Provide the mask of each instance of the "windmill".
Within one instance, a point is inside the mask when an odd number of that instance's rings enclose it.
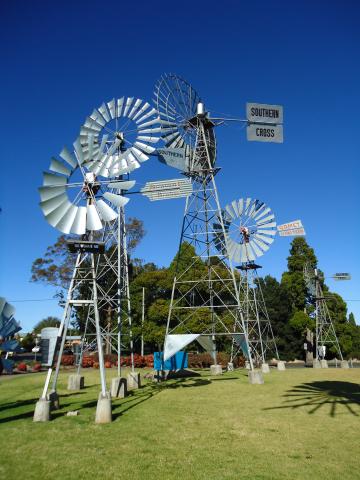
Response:
[[[0,357],[0,375],[4,369],[8,372],[12,372],[13,367],[13,363],[8,357],[10,352],[16,351],[19,347],[18,341],[14,338],[15,334],[21,330],[20,324],[16,321],[14,317],[15,313],[15,307],[6,301],[5,297],[0,297],[0,351],[5,353],[5,358]]]
[[[181,170],[192,181],[192,195],[187,197],[177,258],[177,265],[173,285],[165,338],[164,353],[165,361],[187,345],[196,340],[213,356],[214,364],[210,370],[215,374],[221,373],[221,366],[217,364],[215,339],[226,336],[232,338],[242,347],[244,352],[248,352],[248,340],[240,303],[238,287],[232,267],[222,211],[220,206],[215,177],[219,170],[216,166],[216,142],[214,130],[216,123],[211,119],[195,89],[181,77],[171,74],[162,75],[155,87],[155,100],[161,126],[161,136],[167,149],[181,150],[185,153],[172,165]],[[213,233],[213,223],[216,219],[223,234],[222,247],[219,251]],[[253,366],[251,355],[248,355],[252,370]],[[183,265],[187,254],[187,265]]]
[[[128,97],[113,99],[93,111],[80,130],[80,139],[88,169],[97,175],[101,175],[107,178],[115,178],[122,181],[129,178],[129,174],[140,167],[142,163],[149,159],[149,155],[155,152],[154,144],[160,139],[153,134],[159,131],[156,110],[140,98]],[[128,378],[130,385],[135,388],[139,386],[139,375],[135,374],[134,364],[131,310],[129,287],[128,257],[126,235],[126,220],[124,205],[117,208],[117,220],[107,227],[106,236],[113,239],[117,245],[117,249],[113,251],[111,262],[113,270],[117,273],[118,282],[115,302],[109,305],[109,315],[107,332],[103,331],[104,337],[111,348],[112,340],[116,340],[118,359],[118,377],[121,377],[121,352],[123,339],[122,328],[124,320],[129,326],[129,340],[132,371]],[[117,311],[117,327],[111,328],[110,321],[112,309]],[[78,371],[80,370],[82,354],[84,350],[84,340],[87,335],[87,327],[84,333]],[[118,379],[114,379],[112,391],[116,391]],[[106,277],[106,271],[101,274]]]
[[[107,239],[104,235],[108,227],[118,216],[116,209],[123,207],[130,200],[122,194],[133,186],[133,182],[112,181],[105,178],[100,180],[94,172],[88,169],[83,147],[79,138],[73,145],[73,152],[64,147],[58,158],[52,157],[48,171],[43,173],[43,186],[39,188],[41,200],[40,206],[48,223],[63,233],[78,235],[80,238],[69,240],[69,250],[76,254],[74,269],[67,295],[62,320],[58,331],[57,344],[58,357],[50,397],[47,390],[53,373],[54,357],[48,372],[41,398],[37,403],[34,415],[34,421],[47,421],[50,416],[50,398],[53,405],[59,401],[56,390],[58,375],[68,327],[73,311],[78,307],[87,309],[89,319],[95,325],[101,385],[101,390],[97,407],[96,421],[100,423],[111,421],[111,399],[106,386],[100,319],[100,307],[111,300],[101,287],[101,276],[106,264],[112,268],[106,255],[105,247]],[[78,292],[82,292],[81,298]]]
[[[249,344],[255,365],[262,366],[263,373],[268,372],[267,358],[271,354],[279,360],[277,348],[257,272],[261,266],[256,263],[257,258],[263,255],[270,247],[276,235],[276,226],[275,217],[270,208],[263,202],[257,199],[247,198],[233,201],[226,206],[223,212],[225,230],[230,257],[240,271],[239,283],[240,297]],[[213,224],[215,243],[219,251],[223,251],[224,245],[223,232],[219,222]]]
[[[326,348],[334,347],[341,360],[341,368],[348,368],[348,362],[344,360],[334,326],[329,309],[327,305],[327,298],[323,291],[321,284],[323,277],[319,271],[308,262],[304,266],[303,270],[305,283],[309,294],[315,303],[315,311],[314,313],[316,325],[316,329],[315,333],[316,337],[316,357],[313,363],[314,368],[327,368],[327,362],[325,358],[326,354]],[[337,274],[332,277],[337,280],[346,280],[350,279],[349,274]]]

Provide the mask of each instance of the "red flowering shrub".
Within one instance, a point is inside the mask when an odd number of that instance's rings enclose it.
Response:
[[[110,361],[105,361],[104,365],[106,369],[107,368],[111,368],[112,365]]]
[[[94,362],[93,364],[93,368],[98,369],[99,367],[99,363],[98,362]]]
[[[33,366],[33,371],[36,372],[37,372],[41,370],[41,364],[39,363],[35,363]]]
[[[95,358],[91,356],[83,356],[82,363],[82,367],[85,368],[93,367],[94,361],[95,363]]]
[[[17,370],[22,372],[26,372],[27,370],[27,365],[23,362],[19,363],[17,366]]]
[[[74,365],[75,361],[75,359],[74,355],[63,355],[61,360],[61,364],[65,366],[70,366]]]

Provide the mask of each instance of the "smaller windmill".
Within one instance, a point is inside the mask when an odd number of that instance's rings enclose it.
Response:
[[[341,360],[341,368],[348,368],[348,362],[344,360],[338,339],[327,303],[327,298],[323,291],[321,284],[323,278],[319,271],[307,262],[304,266],[304,280],[310,296],[315,302],[315,313],[314,313],[316,324],[316,357],[313,364],[314,368],[327,368],[327,362],[325,358],[327,349],[334,348]],[[347,280],[350,278],[349,274],[336,274],[332,277],[337,280]]]
[[[5,357],[0,359],[0,375],[3,369],[11,373],[13,368],[13,362],[8,357],[10,352],[15,352],[19,347],[18,341],[14,338],[15,334],[21,330],[21,325],[14,319],[15,311],[15,307],[8,303],[4,297],[0,297],[0,352],[5,352]]]
[[[269,207],[257,199],[246,198],[233,201],[224,208],[223,216],[229,254],[240,273],[239,285],[241,306],[243,312],[249,344],[254,362],[258,366],[264,365],[270,354],[279,359],[276,344],[258,276],[258,269],[262,267],[256,262],[257,258],[263,255],[270,247],[276,234],[276,224],[274,215]],[[216,245],[220,252],[223,247],[224,243],[222,230],[216,222],[213,226]]]

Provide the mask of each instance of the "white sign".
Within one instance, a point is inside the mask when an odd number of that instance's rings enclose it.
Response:
[[[283,129],[282,125],[276,125],[260,124],[249,124],[247,127],[247,140],[250,141],[270,142],[277,143],[283,143]]]
[[[300,228],[292,229],[281,231],[279,231],[279,235],[282,236],[305,236],[305,231],[303,227]]]
[[[279,105],[273,105],[253,103],[247,103],[246,106],[247,120],[250,122],[274,124],[278,125],[283,123],[283,107]]]
[[[303,227],[301,220],[296,220],[285,224],[279,225],[277,227],[278,231],[281,231],[286,230],[299,228]]]
[[[151,182],[147,182],[144,188],[141,189],[141,193],[146,196],[152,201],[174,198],[185,197],[191,195],[192,191],[192,184],[190,179],[176,179],[174,180],[168,180]]]
[[[185,155],[185,148],[158,148],[156,153],[157,153],[159,161],[177,169],[184,171],[187,169],[187,161]]]
[[[351,280],[351,276],[350,273],[335,273],[333,277],[336,280]]]

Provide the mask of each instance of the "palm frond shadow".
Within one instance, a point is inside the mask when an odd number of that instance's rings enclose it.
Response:
[[[309,408],[308,413],[312,415],[324,407],[328,407],[330,416],[333,417],[337,414],[345,412],[356,416],[360,416],[360,385],[355,383],[338,381],[315,381],[310,383],[304,383],[288,390],[284,396],[287,399],[284,401],[285,405],[267,408],[263,410],[289,409]]]

